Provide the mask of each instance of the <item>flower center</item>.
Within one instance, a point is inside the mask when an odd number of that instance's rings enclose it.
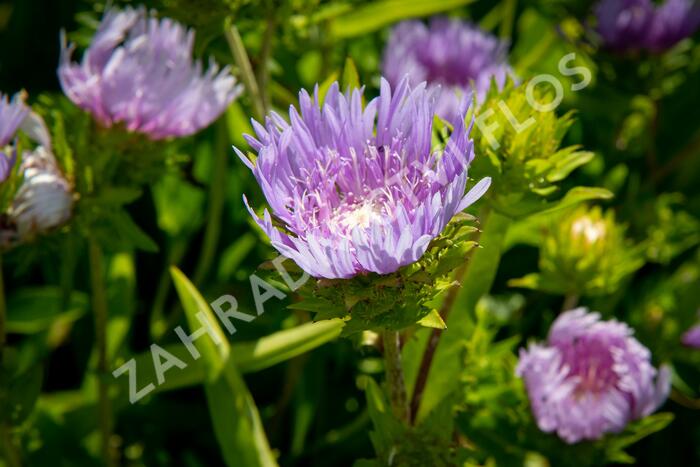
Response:
[[[381,202],[373,201],[366,201],[364,202],[348,206],[342,206],[336,209],[330,218],[328,226],[330,231],[345,236],[349,236],[354,228],[358,227],[362,228],[366,228],[376,221],[380,220],[383,214],[383,206]]]
[[[599,394],[614,386],[618,383],[619,378],[614,369],[614,360],[609,348],[602,342],[595,339],[589,339],[578,337],[567,348],[563,349],[563,363],[570,367],[569,378],[577,378],[577,384],[574,393],[576,397],[583,397],[593,394]]]

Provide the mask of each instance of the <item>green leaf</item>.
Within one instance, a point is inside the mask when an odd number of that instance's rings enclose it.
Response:
[[[339,39],[363,35],[377,30],[387,25],[402,19],[429,16],[471,3],[474,0],[445,0],[438,2],[430,0],[384,0],[366,4],[349,10],[340,16],[330,20],[330,33],[332,37]]]
[[[587,201],[596,200],[608,200],[613,198],[614,194],[607,189],[595,187],[575,187],[568,191],[563,198],[553,203],[546,209],[537,213],[538,216],[548,216],[556,212],[579,204]]]
[[[85,314],[88,308],[88,300],[85,294],[77,292],[72,292],[67,303],[64,308],[62,290],[58,287],[43,287],[39,288],[26,288],[18,290],[9,297],[7,303],[8,314],[7,319],[7,331],[11,333],[24,334],[34,334],[48,329],[55,323],[60,322],[64,323],[76,321]]]
[[[437,310],[433,309],[424,317],[417,323],[424,327],[439,329],[446,329],[447,326]]]
[[[353,60],[349,57],[347,57],[345,63],[343,71],[342,80],[342,90],[344,91],[347,89],[360,89],[361,86],[358,72]]]
[[[337,319],[310,323],[306,323],[291,329],[280,331],[253,341],[231,344],[230,353],[236,356],[235,366],[241,373],[247,373],[260,371],[303,354],[337,338],[346,322]],[[183,344],[171,344],[162,346],[168,352],[176,357],[187,365],[184,369],[174,368],[168,372],[168,376],[162,385],[156,387],[155,392],[172,390],[203,383],[205,379],[205,369],[200,360],[194,360],[191,355]],[[139,387],[156,381],[151,352],[145,352],[134,357],[138,369]],[[122,392],[126,393],[126,379],[120,379],[123,388]],[[226,365],[234,365],[233,361],[229,359]]]
[[[208,319],[219,342],[215,342],[208,333],[194,342],[201,355],[206,376],[205,390],[214,429],[224,460],[229,467],[246,466],[277,466],[276,461],[264,431],[257,408],[238,369],[232,364],[226,365],[230,352],[230,346],[213,313],[208,304],[194,286],[180,270],[173,266],[171,273],[191,330],[199,329],[201,324],[197,317],[200,312]]]

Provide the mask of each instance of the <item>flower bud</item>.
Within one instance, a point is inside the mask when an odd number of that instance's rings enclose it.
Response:
[[[24,156],[20,170],[23,174],[23,181],[16,194],[8,214],[11,220],[16,226],[19,239],[23,241],[31,239],[37,234],[44,233],[63,224],[70,218],[73,204],[73,197],[72,188],[59,169],[53,155],[44,146],[40,146],[32,152]]]

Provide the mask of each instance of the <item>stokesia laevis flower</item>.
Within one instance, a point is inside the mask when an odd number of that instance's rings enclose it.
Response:
[[[597,31],[607,48],[620,51],[644,48],[653,21],[654,13],[654,6],[650,0],[602,0],[595,8],[595,13],[597,20]]]
[[[10,102],[7,95],[0,94],[0,184],[7,179],[14,165],[16,158],[16,152],[14,147],[9,146],[14,138],[17,131],[29,114],[30,110],[23,100],[20,94],[15,95]]]
[[[670,388],[670,373],[664,366],[658,372],[650,363],[650,352],[633,337],[633,331],[625,324],[614,320],[601,322],[599,314],[579,308],[561,314],[553,324],[546,344],[531,344],[527,350],[521,349],[517,374],[524,379],[534,415],[540,429],[546,432],[555,432],[567,443],[598,439],[607,433],[619,433],[631,421],[645,417],[657,409],[667,398]]]
[[[413,85],[426,80],[431,87],[441,86],[442,90],[437,107],[437,113],[441,116],[453,119],[460,105],[460,95],[468,95],[475,93],[478,101],[482,101],[486,94],[493,78],[501,88],[511,71],[507,61],[507,44],[471,24],[456,19],[436,18],[431,21],[429,26],[419,21],[404,21],[394,28],[384,52],[383,73],[392,86],[396,86],[407,75]]]
[[[658,52],[666,50],[694,32],[700,24],[700,9],[694,0],[667,0],[663,5],[656,5],[650,0],[601,0],[594,9],[597,20],[597,31],[607,48],[618,51],[628,51],[646,49]]]
[[[192,60],[194,31],[186,29],[183,25],[167,18],[160,20],[150,16],[143,7],[137,9],[127,8],[122,11],[113,8],[106,12],[89,48],[85,52],[80,63],[71,62],[71,57],[74,46],[66,46],[64,37],[58,74],[64,92],[77,105],[92,114],[102,125],[109,127],[116,123],[123,123],[129,131],[144,133],[153,139],[189,135],[208,125],[219,116],[241,91],[227,67],[222,70],[212,61],[207,71],[203,72],[201,62]]]
[[[56,161],[50,150],[43,146],[38,146],[33,152],[24,154],[20,169],[23,174],[23,182],[16,193],[8,213],[9,218],[16,227],[19,239],[26,240],[39,233],[43,233],[64,223],[70,218],[73,204],[72,188],[59,169]]]
[[[342,95],[336,82],[331,86],[320,108],[317,87],[313,100],[303,89],[299,95],[300,114],[293,106],[289,110],[290,124],[273,112],[263,126],[253,121],[256,137],[246,135],[247,141],[258,156],[254,164],[236,150],[257,179],[272,211],[265,210],[262,220],[246,205],[275,248],[283,255],[294,260],[302,269],[317,278],[346,278],[369,272],[388,274],[421,258],[431,240],[440,234],[452,217],[479,198],[488,188],[491,179],[483,179],[465,196],[468,166],[475,154],[464,120],[468,102],[464,100],[450,138],[442,152],[431,150],[431,143],[435,96],[423,82],[413,89],[405,79],[393,90],[387,81],[382,78],[380,94],[363,108],[361,89]]]
[[[681,340],[684,345],[695,348],[700,349],[700,324],[697,324],[685,332],[682,337]]]
[[[658,51],[662,51],[670,48],[683,39],[692,35],[700,25],[700,5],[694,0],[666,0],[665,4],[657,6],[651,31],[648,37],[648,47],[653,50]]]

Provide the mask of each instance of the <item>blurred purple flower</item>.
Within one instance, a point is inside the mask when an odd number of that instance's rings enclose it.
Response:
[[[0,183],[4,182],[8,177],[13,167],[16,160],[16,152],[14,147],[7,148],[14,138],[17,131],[21,126],[30,112],[29,107],[25,104],[21,95],[17,93],[10,101],[7,95],[0,94]]]
[[[700,6],[695,0],[667,0],[663,5],[657,6],[651,31],[649,35],[649,46],[652,50],[661,51],[668,49],[683,39],[692,35],[700,25]]]
[[[465,196],[468,166],[474,156],[473,145],[464,121],[468,105],[464,99],[450,139],[442,152],[430,150],[436,93],[427,90],[424,82],[413,89],[405,79],[393,90],[387,81],[382,78],[380,95],[362,108],[362,90],[354,90],[346,95],[340,93],[337,82],[331,86],[320,108],[317,88],[312,99],[303,89],[299,95],[300,115],[294,107],[289,107],[290,124],[274,112],[266,119],[265,127],[253,121],[257,138],[245,134],[248,142],[258,156],[254,166],[240,151],[236,151],[255,176],[270,206],[273,215],[266,209],[261,220],[244,200],[249,210],[276,249],[314,277],[325,278],[346,278],[369,272],[388,274],[421,258],[432,239],[439,235],[453,216],[477,200],[488,188],[491,179],[483,179]]]
[[[655,51],[663,51],[671,47],[684,38],[690,36],[700,24],[700,10],[694,0],[668,0],[662,5],[656,5],[650,0],[602,0],[595,8],[595,14],[597,18],[597,30],[607,48],[621,52],[644,49]]]
[[[493,78],[502,87],[511,70],[507,62],[507,44],[471,24],[454,19],[436,18],[431,21],[429,27],[418,21],[404,21],[394,28],[385,50],[383,64],[383,74],[394,87],[408,74],[412,86],[426,80],[431,88],[439,86],[443,88],[437,106],[437,114],[452,120],[459,107],[460,95],[475,93],[479,102],[484,99]]]
[[[537,424],[542,431],[555,432],[567,443],[599,439],[605,434],[620,432],[629,422],[649,415],[665,401],[670,389],[670,373],[664,366],[658,372],[650,363],[650,352],[632,336],[633,332],[626,324],[615,321],[600,321],[600,314],[579,308],[561,314],[552,325],[546,345],[530,344],[527,350],[521,349],[517,373],[524,380]]]
[[[682,343],[687,346],[695,348],[700,349],[700,324],[697,324],[684,333],[681,339]]]
[[[106,12],[89,48],[85,51],[81,63],[71,62],[74,45],[66,46],[64,37],[58,73],[64,92],[77,105],[90,113],[103,125],[108,127],[116,123],[124,123],[128,130],[147,134],[153,139],[191,135],[214,121],[241,92],[228,68],[221,69],[212,61],[208,70],[203,72],[201,62],[192,59],[194,32],[167,18],[160,20],[149,16],[144,8],[135,9],[128,7],[122,11],[113,8]]]

